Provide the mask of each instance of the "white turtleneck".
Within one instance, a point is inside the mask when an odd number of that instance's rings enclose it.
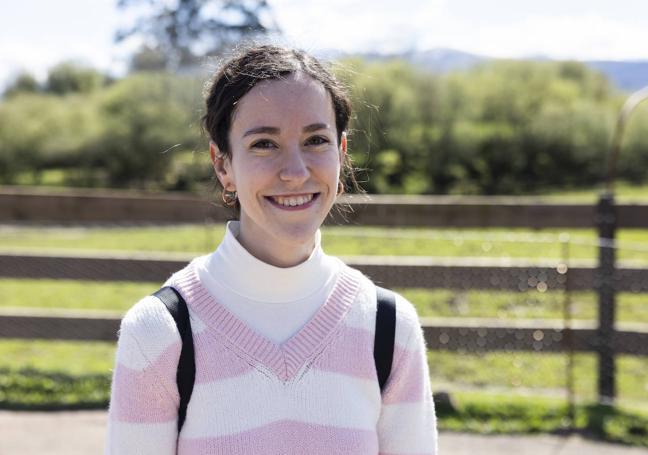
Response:
[[[240,225],[236,220],[228,223],[223,241],[213,253],[198,258],[195,262],[200,280],[216,301],[223,305],[237,317],[258,333],[276,343],[283,343],[303,327],[312,317],[332,291],[337,277],[343,264],[340,260],[324,253],[320,245],[321,235],[317,232],[315,249],[307,260],[293,267],[284,268],[276,267],[261,261],[249,253],[238,241]]]

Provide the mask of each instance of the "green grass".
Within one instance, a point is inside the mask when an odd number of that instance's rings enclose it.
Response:
[[[581,189],[553,190],[539,195],[544,199],[552,200],[557,199],[563,201],[570,201],[582,203],[595,203],[602,189],[603,188]],[[648,202],[648,184],[640,185],[636,185],[625,182],[619,182],[615,184],[615,199],[619,202]]]
[[[99,282],[91,281],[58,280],[42,279],[0,279],[0,288],[3,294],[0,304],[0,308],[36,308],[52,310],[63,309],[97,310],[123,313],[141,298],[154,292],[160,287],[160,283]]]
[[[566,379],[565,371],[567,359],[566,354],[543,354],[520,352],[458,353],[432,351],[427,354],[431,378],[434,390],[484,389],[522,391],[553,395],[564,395]],[[113,366],[115,344],[107,342],[74,342],[70,341],[18,340],[0,340],[0,356],[3,360],[2,367],[12,371],[33,370],[70,376],[81,376],[87,374],[109,374]],[[619,397],[621,401],[641,403],[648,408],[648,358],[621,356],[617,359]],[[574,363],[575,391],[578,399],[587,401],[595,399],[596,379],[596,360],[594,354],[576,354]]]
[[[2,358],[2,367],[7,368],[13,371],[25,369],[30,370],[35,370],[72,376],[79,376],[85,374],[107,374],[112,370],[116,346],[113,342],[37,340],[27,340],[1,339],[0,344],[0,358]]]
[[[565,233],[570,237],[569,259],[582,259],[594,261],[597,256],[597,240],[594,230],[586,229],[559,230],[551,229],[536,231],[521,229],[452,229],[392,228],[326,227],[322,230],[322,244],[327,253],[338,256],[365,255],[519,258],[550,260],[561,260],[565,254],[559,238]],[[41,252],[49,250],[90,251],[155,252],[184,253],[188,255],[204,254],[213,250],[223,238],[224,224],[204,225],[92,228],[0,227],[0,250]],[[619,235],[619,260],[634,260],[648,263],[648,230],[620,230]]]
[[[460,354],[429,352],[429,361],[432,385],[435,391],[451,390],[453,406],[441,405],[437,409],[440,429],[486,433],[524,433],[561,431],[570,426],[565,395],[565,355],[517,353]],[[5,360],[0,372],[0,409],[18,409],[105,408],[108,402],[115,347],[114,343],[0,340],[0,357]],[[577,355],[575,361],[576,395],[578,402],[574,427],[599,438],[648,447],[648,417],[646,404],[648,397],[648,359],[622,357],[618,359],[620,407],[608,408],[587,405],[595,396],[595,378],[591,373],[595,365],[594,355]],[[532,390],[534,396],[524,395]]]
[[[66,185],[66,177],[69,171],[65,169],[48,169],[36,173],[31,171],[22,173],[17,176],[16,184],[20,185],[33,186],[62,187]]]
[[[0,356],[3,360],[0,369],[0,409],[21,409],[104,408],[108,403],[110,392],[111,371],[116,347],[114,343],[100,342],[81,342],[28,340],[0,340]]]
[[[582,404],[577,405],[574,410],[574,422],[570,421],[569,411],[566,403],[561,399],[542,397],[525,397],[508,394],[489,394],[470,392],[461,392],[453,395],[453,402],[451,406],[446,405],[436,406],[440,429],[454,431],[469,431],[488,434],[499,433],[526,433],[579,431],[590,437],[609,441],[648,447],[648,412],[618,406],[614,407]]]
[[[481,291],[477,290],[467,291],[411,289],[398,290],[415,305],[420,317],[456,317],[518,319],[563,319],[563,309],[567,295],[563,292],[543,292],[533,291],[523,292]],[[648,323],[648,298],[646,294],[618,293],[617,298],[617,311],[616,318],[617,322]],[[571,313],[574,319],[583,320],[595,320],[597,316],[597,295],[593,292],[572,292],[569,296],[571,303]]]
[[[566,397],[568,354],[513,352],[462,353],[430,351],[428,355],[428,363],[430,367],[430,375],[434,389],[450,391],[487,389],[550,396],[559,396]],[[648,409],[648,358],[641,357],[619,356],[616,363],[618,396],[621,403],[632,404]],[[574,359],[573,372],[575,397],[580,401],[594,401],[596,397],[596,354],[575,354]]]
[[[566,354],[506,353],[463,353],[429,352],[432,384],[435,390],[450,390],[458,402],[451,414],[440,409],[440,428],[488,432],[512,432],[556,431],[565,427],[565,376]],[[393,229],[348,227],[327,227],[322,229],[324,250],[333,255],[410,255],[415,256],[525,258],[532,260],[560,260],[564,252],[558,238],[566,231],[571,238],[569,258],[595,261],[597,255],[594,230],[544,230],[540,231],[499,229],[471,230]],[[0,408],[102,407],[107,404],[115,343],[0,340]],[[212,251],[224,235],[224,225],[167,227],[69,228],[20,228],[0,227],[0,250],[41,252],[47,250],[125,252],[164,252],[185,254],[189,257]],[[39,308],[44,310],[73,309],[123,313],[138,300],[158,288],[159,283],[91,282],[60,280],[0,279],[0,288],[3,292],[0,308],[9,309]],[[562,319],[565,294],[561,292],[517,292],[402,289],[403,295],[414,303],[422,317],[537,318]],[[596,396],[596,360],[593,354],[577,354],[574,359],[576,396],[579,402],[577,426],[606,439],[648,446],[645,415],[617,409],[605,411],[579,404],[593,401]],[[648,410],[648,358],[622,356],[617,360],[619,403]],[[617,321],[648,323],[647,294],[621,293],[617,301]],[[648,231],[620,231],[620,259],[648,263]],[[574,292],[570,294],[574,319],[596,319],[596,295],[592,292]],[[492,398],[499,390],[502,394]]]
[[[160,283],[105,282],[38,279],[0,279],[0,288],[3,292],[4,298],[0,300],[0,309],[41,309],[45,310],[72,309],[123,313],[141,298],[152,293],[159,288]],[[433,290],[409,288],[397,290],[415,305],[421,317],[457,317],[518,319],[562,319],[565,294],[559,291],[549,292],[530,291],[526,292]],[[648,322],[648,307],[646,294],[619,293],[617,297],[617,322]],[[597,312],[597,298],[594,292],[573,292],[570,296],[574,320],[595,320]]]

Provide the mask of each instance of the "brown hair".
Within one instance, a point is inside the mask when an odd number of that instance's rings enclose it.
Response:
[[[232,119],[237,103],[257,84],[262,81],[282,79],[294,73],[301,72],[321,83],[331,96],[335,116],[338,145],[341,143],[342,135],[347,129],[351,114],[351,104],[346,89],[320,61],[303,51],[272,45],[261,45],[244,49],[237,55],[225,62],[211,80],[207,87],[206,100],[206,112],[202,119],[203,129],[225,157],[231,158],[229,135]],[[346,153],[339,182],[344,186],[346,179],[356,191],[360,189],[354,176],[351,158]]]

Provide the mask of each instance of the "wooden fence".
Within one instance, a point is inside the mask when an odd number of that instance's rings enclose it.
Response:
[[[622,291],[648,293],[648,269],[618,266],[608,253],[614,250],[614,228],[648,228],[648,204],[608,205],[604,213],[599,206],[571,204],[551,204],[528,198],[384,197],[362,197],[346,199],[346,223],[365,226],[492,227],[563,228],[613,226],[612,235],[606,233],[600,244],[602,260],[596,265],[581,265],[562,269],[556,264],[525,263],[521,261],[469,263],[461,260],[440,261],[430,258],[349,258],[348,263],[389,287],[419,287],[424,288],[525,290],[544,282],[547,290],[596,290],[599,294],[599,319],[597,325],[585,323],[567,325],[562,321],[511,321],[427,319],[423,321],[426,340],[431,349],[471,351],[514,350],[541,352],[596,352],[599,357],[599,397],[606,401],[615,396],[615,356],[621,354],[648,355],[648,327],[639,325],[632,327],[618,327],[614,320],[615,293]],[[53,224],[189,223],[226,220],[229,216],[227,212],[203,200],[183,195],[176,196],[93,192],[54,194],[10,189],[0,193],[0,223]],[[180,269],[187,261],[162,257],[115,257],[59,256],[0,253],[0,277],[27,278],[58,278],[86,280],[163,282],[173,271]],[[83,314],[47,315],[24,312],[13,314],[5,312],[0,315],[0,337],[60,339],[115,340],[119,322],[119,315],[102,316]],[[334,215],[327,222],[339,223],[341,217]]]

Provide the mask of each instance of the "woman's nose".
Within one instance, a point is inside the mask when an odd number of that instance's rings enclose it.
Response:
[[[289,150],[286,150],[282,161],[282,166],[279,175],[280,179],[287,182],[302,183],[306,181],[310,176],[310,172],[302,152],[298,147],[294,147]]]

